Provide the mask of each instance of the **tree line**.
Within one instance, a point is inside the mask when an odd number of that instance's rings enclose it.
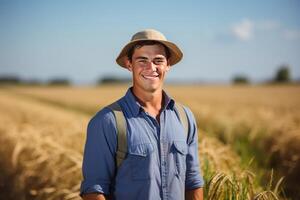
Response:
[[[264,82],[268,83],[288,83],[292,82],[290,69],[288,65],[281,65],[276,72],[274,77],[270,80]],[[250,84],[251,81],[250,80],[247,76],[243,75],[235,75],[237,76],[233,77],[232,82],[234,84]]]
[[[17,76],[14,76],[0,75],[0,84],[4,84],[25,85],[44,85],[55,86],[59,85],[66,86],[72,85],[71,81],[67,78],[53,78],[47,81],[31,80],[24,80]],[[274,76],[269,80],[263,82],[266,83],[271,83],[269,84],[276,83],[292,83],[290,68],[288,65],[281,65],[276,72]],[[98,79],[97,84],[99,85],[106,84],[127,83],[128,83],[132,80],[129,78],[123,78],[111,75],[107,75]],[[251,82],[249,78],[247,76],[243,75],[237,75],[232,78],[231,82],[234,84],[250,84]],[[296,81],[299,82],[300,80]]]

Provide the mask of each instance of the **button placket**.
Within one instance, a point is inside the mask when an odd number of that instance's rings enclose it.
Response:
[[[154,119],[153,121],[153,117],[145,112],[142,112],[143,117],[147,123],[151,128],[152,130],[153,128],[154,132],[158,133],[153,135],[157,141],[158,139],[159,141],[159,136],[160,128],[157,121]]]
[[[167,192],[168,194],[167,185],[167,164],[166,160],[167,154],[166,156],[167,150],[167,148],[166,137],[164,133],[164,114],[166,113],[162,112],[160,116],[160,135],[159,133],[160,139],[161,161],[161,165],[162,181],[161,179],[162,187],[162,198],[165,200],[167,200]]]

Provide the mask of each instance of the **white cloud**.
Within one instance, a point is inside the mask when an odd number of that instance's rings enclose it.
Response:
[[[285,30],[283,33],[284,38],[288,40],[299,40],[300,38],[300,30]]]
[[[292,41],[296,40],[300,40],[300,29],[289,29],[279,22],[278,21],[269,19],[270,20],[262,20],[254,21],[246,18],[232,25],[231,26],[229,30],[230,31],[225,34],[221,34],[221,39],[227,38],[230,42],[229,38],[241,41],[248,41],[255,37],[255,36],[260,37],[266,37],[273,36],[278,37],[281,33],[281,35],[284,39]]]
[[[245,19],[240,22],[232,26],[231,31],[233,35],[234,36],[238,39],[244,41],[250,40],[253,36],[254,32],[254,23],[248,19]]]

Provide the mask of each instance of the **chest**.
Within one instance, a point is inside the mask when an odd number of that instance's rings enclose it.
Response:
[[[154,145],[161,143],[172,143],[175,141],[182,141],[182,142],[186,141],[187,134],[181,122],[175,112],[169,111],[165,111],[160,114],[159,121],[156,119],[145,113],[142,113],[136,117],[127,118],[127,137],[129,146],[133,146],[137,145],[150,143]]]

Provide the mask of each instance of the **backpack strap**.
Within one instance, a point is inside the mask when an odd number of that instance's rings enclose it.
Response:
[[[116,158],[117,168],[119,168],[119,167],[124,159],[125,159],[127,152],[127,138],[126,121],[124,115],[120,106],[118,102],[117,101],[107,106],[109,108],[113,111],[115,117],[117,132],[117,147]]]
[[[118,102],[117,101],[113,103],[107,106],[107,107],[113,111],[115,118],[116,122],[117,134],[117,146],[116,159],[117,167],[118,169],[122,162],[125,158],[127,153],[127,135],[126,122],[125,117],[121,108]],[[182,104],[176,103],[175,102],[175,107],[177,111],[179,119],[184,127],[186,135],[187,137],[189,128],[188,118],[185,110]]]
[[[188,117],[183,105],[179,103],[175,103],[175,108],[177,109],[179,118],[185,130],[186,136],[188,136],[189,128]]]

